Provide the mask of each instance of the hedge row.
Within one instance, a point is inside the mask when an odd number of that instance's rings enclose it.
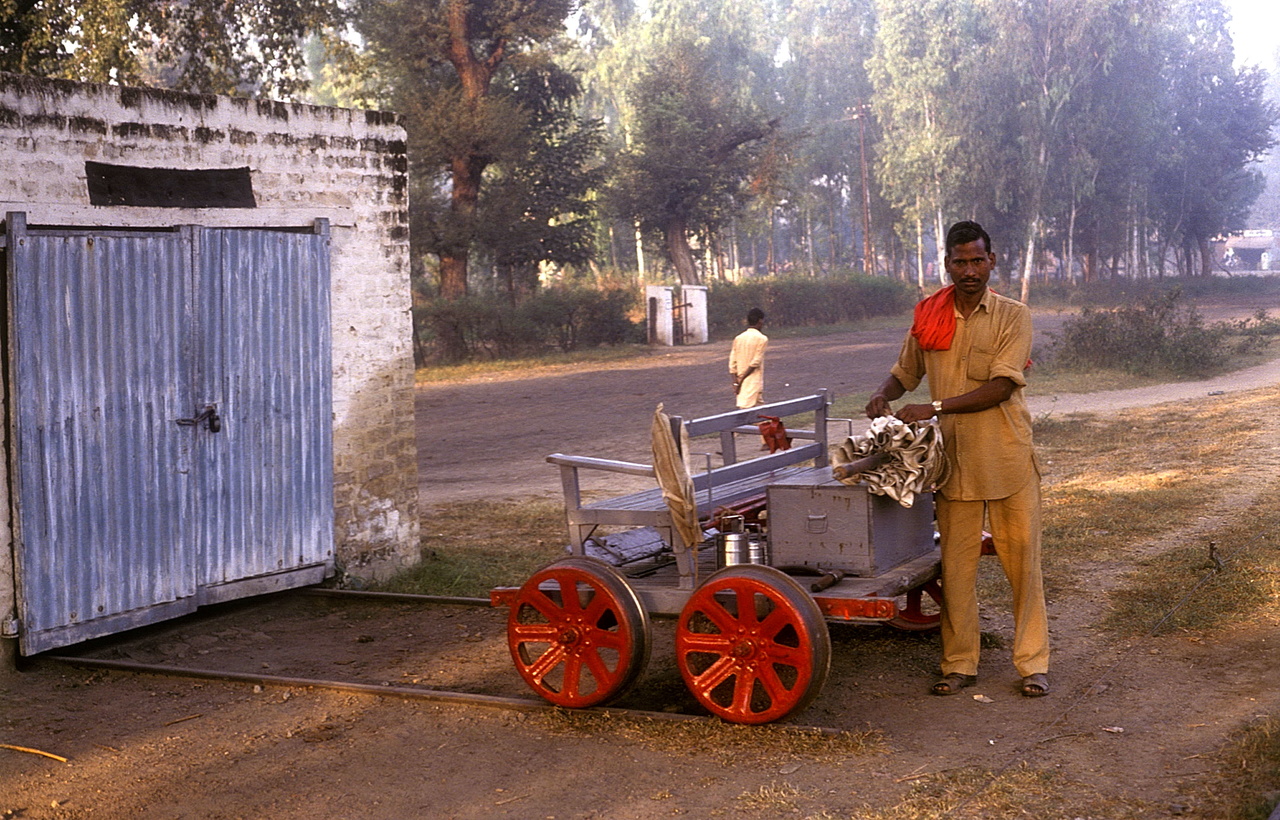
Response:
[[[630,289],[549,288],[516,306],[489,297],[471,296],[459,300],[431,299],[415,305],[415,328],[419,361],[440,357],[434,341],[458,330],[465,349],[463,358],[472,360],[517,358],[541,354],[553,349],[569,352],[577,349],[643,341],[643,324],[631,321],[639,303],[638,294]]]
[[[455,337],[462,342],[462,358],[473,360],[531,357],[553,350],[570,351],[601,346],[644,342],[646,337],[642,292],[636,287],[550,287],[516,306],[492,297],[472,296],[460,300],[424,299],[415,306],[416,353],[420,364],[443,358],[436,340]],[[765,311],[767,325],[775,328],[836,324],[907,311],[915,301],[914,289],[894,280],[855,275],[819,280],[800,278],[757,280],[740,283],[716,283],[708,290],[708,325],[713,337],[724,338],[742,330],[747,312],[755,306]]]
[[[708,322],[712,335],[720,337],[739,331],[743,326],[747,312],[753,307],[759,307],[766,315],[766,325],[773,327],[799,327],[838,324],[884,315],[894,315],[910,309],[918,298],[915,289],[893,278],[848,275],[834,278],[817,279],[796,277],[748,280],[740,283],[716,283],[708,291]]]

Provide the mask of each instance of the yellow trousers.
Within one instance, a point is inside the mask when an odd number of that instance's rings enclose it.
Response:
[[[941,615],[942,672],[977,675],[980,652],[980,624],[976,585],[980,558],[984,516],[988,522],[998,556],[1012,590],[1015,631],[1012,660],[1020,677],[1049,671],[1049,650],[1047,619],[1041,567],[1041,502],[1039,476],[1035,474],[1025,487],[1010,497],[996,500],[953,501],[936,494],[936,513],[941,539],[943,603]]]

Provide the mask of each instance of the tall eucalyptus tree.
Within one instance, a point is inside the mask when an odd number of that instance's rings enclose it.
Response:
[[[655,0],[636,29],[635,52],[644,68],[626,80],[625,104],[614,107],[625,115],[625,144],[618,147],[615,178],[609,198],[613,214],[636,222],[644,232],[657,236],[681,283],[694,284],[703,281],[690,242],[696,236],[709,243],[739,213],[747,195],[745,183],[751,172],[749,148],[773,131],[778,120],[765,112],[773,105],[773,56],[779,42],[772,7],[756,0]]]
[[[1000,102],[989,106],[989,110],[1006,112],[1011,129],[1000,143],[1012,151],[1002,152],[999,160],[1010,172],[1023,232],[1021,300],[1027,301],[1046,216],[1065,203],[1047,201],[1053,179],[1062,179],[1061,167],[1072,160],[1067,127],[1073,117],[1083,113],[1078,105],[1084,90],[1104,73],[1114,56],[1116,26],[1125,20],[1126,0],[1041,0],[1029,3],[1012,0],[979,0],[978,11],[992,24],[995,35],[988,45],[989,88]]]
[[[968,205],[960,198],[978,158],[972,152],[978,150],[982,111],[974,106],[981,57],[986,55],[984,45],[991,37],[972,0],[876,0],[877,22],[875,52],[866,64],[875,94],[872,105],[884,136],[875,166],[885,194],[910,222],[930,225],[935,242],[934,256],[941,281],[945,216]]]
[[[611,197],[613,212],[638,220],[643,228],[656,231],[663,237],[664,247],[682,285],[703,282],[690,245],[690,235],[711,231],[726,223],[736,209],[750,168],[744,146],[766,137],[775,126],[718,73],[729,68],[717,62],[720,55],[694,40],[670,42],[640,79],[631,97],[637,113],[633,145],[619,156]]]
[[[786,110],[787,131],[793,135],[794,181],[791,185],[808,224],[816,220],[825,226],[825,253],[813,253],[832,269],[856,257],[846,240],[862,232],[864,265],[870,267],[869,211],[882,203],[872,170],[878,133],[869,105],[873,90],[864,65],[872,50],[876,25],[872,0],[797,0],[789,5],[785,19],[785,49],[779,72],[779,93]],[[809,229],[806,246],[819,244],[813,229]],[[811,212],[820,216],[812,221]]]

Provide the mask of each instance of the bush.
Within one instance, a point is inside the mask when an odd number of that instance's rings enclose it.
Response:
[[[584,347],[622,344],[640,340],[637,325],[627,318],[637,299],[635,291],[616,288],[600,290],[585,288],[549,288],[522,304],[517,312],[538,330],[544,342],[551,341],[564,353]]]
[[[1258,353],[1268,348],[1271,344],[1280,334],[1280,319],[1272,317],[1264,310],[1257,310],[1253,317],[1232,322],[1231,327],[1233,332],[1238,338],[1236,346],[1236,352],[1244,355]]]
[[[420,359],[441,358],[436,340],[458,333],[463,343],[462,358],[470,360],[515,358],[542,354],[553,348],[566,352],[586,347],[641,341],[643,330],[628,318],[637,297],[631,289],[610,288],[601,290],[584,288],[557,287],[546,289],[515,307],[492,298],[472,296],[456,300],[436,298],[421,300],[415,307],[415,331],[419,337]]]
[[[1078,318],[1066,322],[1052,345],[1055,365],[1067,370],[1083,371],[1100,368],[1117,369],[1138,376],[1172,375],[1180,377],[1203,377],[1222,370],[1231,355],[1226,342],[1232,330],[1224,323],[1206,326],[1194,307],[1182,304],[1180,291],[1176,289],[1150,296],[1141,305],[1104,311],[1086,307]]]
[[[769,325],[775,327],[797,327],[845,323],[882,315],[893,315],[908,310],[917,300],[915,289],[897,280],[859,275],[847,275],[833,278],[819,279],[795,277],[748,280],[740,283],[712,283],[708,293],[708,322],[711,335],[723,337],[738,332],[748,311],[753,307],[762,308]]]

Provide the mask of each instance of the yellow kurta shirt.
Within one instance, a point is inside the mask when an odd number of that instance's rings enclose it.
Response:
[[[1003,499],[1022,489],[1037,470],[1032,442],[1031,418],[1024,399],[1024,368],[1031,352],[1032,328],[1030,312],[1026,305],[988,290],[975,310],[967,319],[956,310],[956,331],[949,350],[923,351],[909,332],[891,372],[909,393],[916,388],[927,373],[932,400],[942,400],[967,393],[995,378],[1006,377],[1018,385],[1009,399],[992,408],[974,413],[941,414],[940,421],[951,474],[940,489],[947,498],[958,501]]]
[[[769,338],[756,328],[749,327],[734,338],[729,359],[729,373],[736,378],[753,366],[755,370],[743,379],[737,395],[736,403],[739,408],[752,407],[762,402],[764,381],[764,357]]]

